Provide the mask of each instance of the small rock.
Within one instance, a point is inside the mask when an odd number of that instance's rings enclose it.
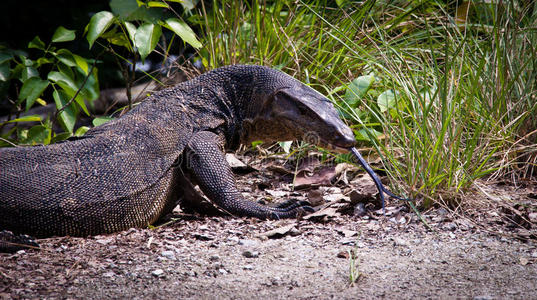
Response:
[[[486,295],[481,295],[473,297],[473,300],[493,300],[494,298],[490,296]]]
[[[243,245],[249,247],[254,247],[260,244],[259,243],[257,240],[245,239],[240,239],[239,241],[238,239],[238,244]]]
[[[96,242],[102,245],[106,245],[110,243],[111,241],[112,243],[112,238],[103,238],[101,239],[97,239]]]
[[[163,275],[164,273],[165,272],[161,269],[157,269],[153,271],[150,273],[154,276],[159,277]]]
[[[243,268],[245,270],[253,270],[253,266],[248,264],[249,265],[244,265]]]
[[[276,276],[271,279],[271,283],[273,286],[277,286],[280,285],[281,279],[280,277]]]
[[[519,260],[520,264],[523,266],[527,265],[529,262],[529,260],[528,259],[524,257],[520,257]]]
[[[534,213],[529,213],[528,216],[529,220],[534,223],[537,223],[537,212],[532,212]]]
[[[350,237],[358,235],[358,233],[357,231],[349,230],[342,228],[338,228],[340,229],[336,229],[337,232],[347,238],[348,237]]]
[[[211,256],[210,256],[209,260],[214,262],[215,261],[221,260],[219,259],[221,258],[217,255],[213,255]]]
[[[240,243],[240,241],[239,237],[235,236],[230,236],[232,237],[227,238],[227,241],[236,243]]]
[[[366,215],[367,213],[364,203],[357,203],[359,204],[355,205],[353,212],[353,216],[358,217],[362,217]]]
[[[111,278],[115,276],[116,274],[114,272],[111,271],[109,272],[104,273],[101,275],[105,278]]]
[[[247,250],[242,253],[244,257],[251,258],[255,258],[259,257],[259,253],[260,252],[256,251]]]
[[[175,258],[175,253],[173,251],[169,250],[165,251],[163,251],[161,252],[161,256],[162,256],[166,258],[171,260],[175,260],[176,256]]]
[[[445,231],[455,231],[457,227],[455,223],[451,222],[449,222],[445,224],[442,227],[442,229]]]
[[[228,271],[222,268],[218,269],[218,272],[223,275],[225,275],[229,273]]]
[[[194,233],[194,237],[199,240],[205,241],[214,240],[214,237],[210,235],[198,233]]]
[[[533,258],[537,258],[537,251],[535,251],[531,253],[531,257]]]
[[[340,251],[339,253],[338,251],[337,257],[339,258],[343,258],[347,259],[349,258],[349,254],[348,251]]]
[[[405,240],[401,238],[395,237],[391,239],[393,240],[395,246],[401,246],[406,247],[404,246],[409,246],[409,245],[408,241]]]

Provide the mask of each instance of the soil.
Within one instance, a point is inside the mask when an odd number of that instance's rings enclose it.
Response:
[[[39,240],[41,250],[26,249],[13,254],[0,253],[0,299],[44,298],[85,299],[120,298],[148,299],[169,298],[213,299],[290,298],[327,299],[418,298],[537,299],[537,236],[535,191],[530,188],[484,184],[471,196],[477,200],[465,209],[447,209],[440,207],[422,214],[427,226],[407,206],[395,201],[389,201],[385,216],[369,190],[373,189],[356,170],[332,171],[324,166],[316,166],[303,178],[301,191],[291,191],[285,169],[273,160],[260,162],[258,168],[239,178],[240,187],[248,199],[269,201],[273,198],[319,200],[319,211],[307,219],[270,221],[224,216],[205,216],[177,211],[172,222],[154,228],[132,229],[122,232],[85,238],[57,237]],[[337,174],[326,183],[327,172]]]

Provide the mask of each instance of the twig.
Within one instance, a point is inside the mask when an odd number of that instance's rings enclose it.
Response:
[[[55,124],[58,117],[60,113],[66,109],[75,99],[79,94],[84,87],[87,81],[92,74],[94,68],[97,62],[97,58],[96,58],[91,66],[91,67],[82,84],[71,99],[64,105],[59,109],[56,112],[53,119],[52,128]]]

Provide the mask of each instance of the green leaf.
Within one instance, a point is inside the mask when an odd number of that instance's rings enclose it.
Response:
[[[124,24],[127,30],[130,40],[134,43],[135,36],[136,32],[137,29],[135,25],[129,22],[124,22]]]
[[[81,94],[84,98],[84,99],[92,101],[93,100],[97,99],[99,95],[99,86],[97,76],[97,69],[93,69],[93,70],[92,74],[88,77],[83,88],[82,89]],[[76,84],[80,87],[84,83],[85,75],[84,78],[81,77],[76,80]]]
[[[126,20],[127,19],[139,9],[139,7],[135,0],[111,0],[110,2],[110,6],[111,10],[114,14],[118,15],[120,19]]]
[[[24,142],[26,144],[32,145],[41,144],[49,144],[51,139],[51,133],[52,133],[51,129],[46,126],[42,125],[37,125],[30,128],[30,129],[27,134],[27,137]]]
[[[74,136],[79,137],[83,136],[90,128],[86,126],[82,126],[80,127],[75,131]]]
[[[69,30],[63,27],[64,26],[59,26],[54,33],[52,38],[52,42],[65,42],[74,40],[76,36],[75,34],[75,30]]]
[[[12,59],[13,58],[13,54],[10,53],[0,52],[0,64]]]
[[[88,25],[87,30],[87,35],[86,37],[89,43],[89,47],[91,48],[96,39],[104,33],[114,21],[114,16],[111,12],[105,11],[101,11],[92,16]]]
[[[74,54],[73,53],[73,57],[75,60],[76,65],[87,75],[89,71],[89,66],[86,59],[78,55]]]
[[[286,141],[282,142],[278,142],[279,146],[283,149],[285,153],[289,153],[290,152],[291,144],[292,146],[292,141]]]
[[[12,59],[13,58],[13,54],[10,53],[0,52],[0,64]]]
[[[48,79],[53,82],[57,84],[66,92],[69,97],[73,97],[76,93],[78,91],[79,87],[74,80],[65,74],[59,72],[53,71],[48,74]],[[82,96],[82,91],[76,96],[75,100],[86,114],[90,115],[86,105]]]
[[[43,80],[38,77],[31,77],[24,82],[19,95],[19,104],[22,100],[26,100],[26,112],[32,107],[36,100],[44,91],[49,84],[49,80]]]
[[[168,0],[168,2],[174,2],[179,3],[182,5],[184,10],[187,11],[192,10],[198,2],[198,0]]]
[[[169,8],[169,5],[167,3],[155,1],[149,1],[147,4],[148,7],[154,7],[165,8]]]
[[[6,62],[0,63],[0,81],[7,81],[9,78],[10,72],[9,63],[7,60]]]
[[[127,36],[121,32],[118,32],[114,27],[114,29],[107,32],[100,36],[105,39],[109,42],[109,43],[120,46],[125,47],[130,51],[132,51],[132,47],[129,41]]]
[[[193,30],[183,21],[179,19],[175,18],[170,18],[165,21],[165,26],[183,39],[186,43],[190,44],[194,48],[198,49],[202,47],[202,45],[197,38]]]
[[[251,144],[253,148],[257,147],[259,145],[263,144],[263,141],[259,140],[255,141],[254,140]]]
[[[68,132],[64,132],[62,133],[56,134],[52,137],[51,142],[52,144],[55,143],[65,140],[71,137],[72,135],[73,134]]]
[[[74,75],[73,71],[70,67],[65,65],[66,64],[58,64],[57,67],[58,67],[58,71],[64,74],[68,77],[71,78],[75,78]]]
[[[65,49],[61,49],[56,52],[58,53],[53,54],[59,61],[66,65],[70,67],[75,67],[77,64],[73,55],[69,50]]]
[[[35,68],[32,66],[28,66],[23,68],[22,67],[22,72],[21,77],[22,81],[25,81],[30,78],[35,77],[39,77],[39,73],[36,68]]]
[[[372,75],[366,75],[364,76],[360,76],[355,79],[348,85],[344,98],[349,105],[353,107],[357,105],[359,99],[363,97],[371,87],[375,80],[375,77]]]
[[[378,139],[383,136],[383,133],[378,131],[373,128],[362,128],[364,129],[356,130],[354,131],[357,142],[358,141],[374,142],[374,140]]]
[[[41,116],[39,115],[28,115],[12,120],[5,122],[7,123],[24,122],[38,122],[42,120]]]
[[[41,58],[38,58],[36,62],[37,62],[37,66],[39,67],[45,64],[52,63],[52,60],[48,58],[44,57],[39,57]]]
[[[135,45],[138,49],[143,63],[146,57],[154,50],[161,35],[161,26],[156,24],[147,23],[139,27],[136,32],[135,37]]]
[[[395,95],[394,91],[390,89],[385,91],[378,96],[377,100],[377,104],[379,107],[381,112],[386,112],[387,110],[395,107]]]
[[[95,127],[98,126],[99,126],[110,121],[114,119],[113,117],[103,116],[104,117],[99,117],[95,118],[92,122]]]
[[[42,50],[46,49],[45,48],[45,43],[38,37],[40,36],[35,36],[33,40],[29,42],[28,47],[29,48],[34,48]]]
[[[61,88],[65,89],[72,97],[75,94],[78,89],[74,80],[66,75],[66,74],[55,71],[51,71],[48,75],[47,79],[58,84]]]
[[[118,15],[119,19],[123,21],[132,21],[137,20],[151,23],[155,23],[164,18],[164,14],[162,8],[152,8],[148,7],[142,3],[140,6],[136,0],[111,0],[110,3],[111,10],[114,14]]]
[[[77,111],[72,104],[68,105],[59,115],[60,123],[66,132],[72,133],[76,121]],[[63,90],[54,90],[53,95],[54,101],[57,109],[60,110],[63,106],[67,104],[70,98]]]

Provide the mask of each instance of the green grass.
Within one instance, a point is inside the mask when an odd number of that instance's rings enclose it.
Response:
[[[521,6],[510,1],[503,3],[473,3],[466,12],[465,6],[439,4],[434,1],[369,1],[329,6],[323,1],[297,2],[255,2],[251,5],[234,1],[216,1],[205,4],[199,11],[202,17],[199,22],[204,47],[200,54],[206,67],[215,68],[223,65],[240,63],[263,64],[278,68],[300,79],[332,98],[338,105],[364,146],[373,147],[382,158],[392,182],[401,183],[391,189],[423,200],[422,205],[428,207],[434,203],[459,206],[465,198],[465,194],[478,178],[495,178],[510,174],[514,180],[529,174],[537,151],[536,138],[537,88],[536,26],[537,4],[533,3]],[[368,85],[352,87],[351,82],[372,79]]]

